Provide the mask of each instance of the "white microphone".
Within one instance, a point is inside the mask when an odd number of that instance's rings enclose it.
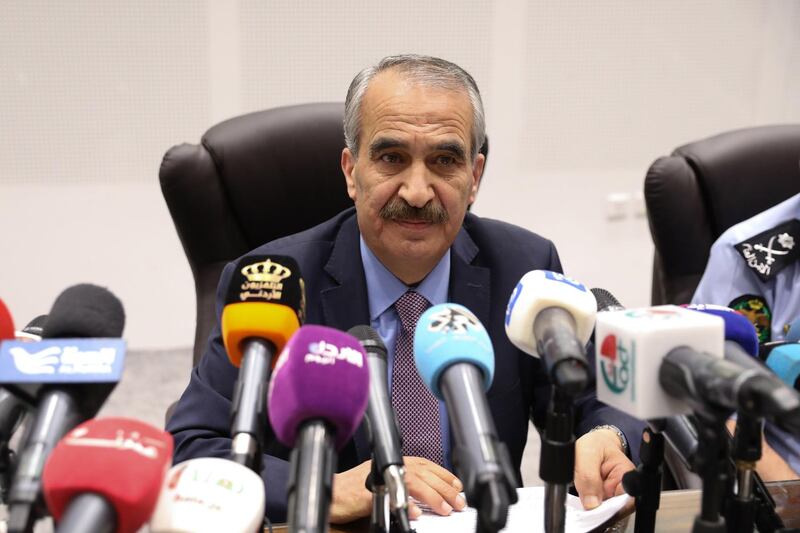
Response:
[[[262,530],[265,508],[265,492],[263,479],[249,468],[229,460],[218,458],[197,458],[180,463],[172,467],[165,478],[156,508],[150,521],[150,529],[153,533],[212,532],[227,531],[234,533],[251,533]]]
[[[674,349],[684,347],[722,359],[724,354],[724,323],[721,318],[685,309],[677,306],[668,305],[646,308],[604,312],[597,315],[595,340],[597,396],[599,400],[639,419],[645,420],[692,413],[692,405],[683,399],[674,397],[663,390],[659,378],[662,360]]]
[[[565,387],[573,393],[583,392],[588,379],[584,347],[590,338],[594,327],[597,305],[595,298],[584,285],[559,273],[542,270],[535,270],[523,275],[510,297],[505,316],[505,328],[509,340],[521,350],[535,357],[542,357],[552,384],[560,387]]]

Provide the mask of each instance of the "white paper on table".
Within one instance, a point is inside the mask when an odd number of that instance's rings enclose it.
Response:
[[[526,487],[517,490],[519,501],[510,507],[506,527],[501,531],[508,533],[528,533],[544,531],[544,506],[545,494],[544,487]],[[566,505],[565,531],[571,533],[588,532],[601,525],[622,509],[630,497],[625,494],[605,500],[600,506],[589,511],[584,510],[579,498],[568,493]],[[460,512],[453,511],[449,516],[441,516],[425,510],[419,519],[412,521],[412,527],[419,533],[466,533],[475,531],[477,512],[474,508],[469,507]]]

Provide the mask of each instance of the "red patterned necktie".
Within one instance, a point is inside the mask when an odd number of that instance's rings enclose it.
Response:
[[[414,333],[419,318],[431,304],[424,297],[415,291],[408,291],[397,300],[394,305],[401,322],[401,328],[397,336],[392,373],[392,404],[395,409],[403,440],[402,452],[404,456],[414,456],[423,457],[443,466],[443,454],[438,401],[425,385],[418,373],[414,359],[413,345]]]

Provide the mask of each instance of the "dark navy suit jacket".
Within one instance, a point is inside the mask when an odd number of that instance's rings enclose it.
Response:
[[[505,335],[504,317],[507,301],[520,278],[531,269],[562,270],[553,242],[516,226],[468,214],[451,249],[449,301],[464,305],[478,317],[490,334],[495,352],[495,376],[487,397],[500,439],[507,444],[518,477],[530,416],[539,429],[544,426],[550,391],[546,375],[540,360],[522,352],[512,345]],[[308,324],[322,324],[346,331],[353,326],[370,323],[366,286],[359,246],[359,234],[354,207],[309,230],[265,244],[250,253],[289,255],[297,261],[306,284]],[[233,266],[232,262],[223,270],[217,294],[217,325],[211,335],[206,353],[192,373],[190,382],[167,425],[175,440],[175,463],[197,457],[227,457],[231,446],[229,431],[232,390],[239,370],[229,362],[220,336],[219,319]],[[263,476],[267,498],[267,516],[274,521],[284,521],[286,514],[286,487],[289,473],[288,450],[278,442],[267,422]],[[580,435],[601,424],[616,424],[628,437],[634,460],[638,460],[638,446],[643,424],[597,401],[594,394],[586,394],[576,404],[576,434]],[[370,450],[363,426],[339,454],[338,471],[347,470],[370,458]]]

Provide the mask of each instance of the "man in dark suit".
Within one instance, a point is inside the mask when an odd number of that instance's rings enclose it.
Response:
[[[457,65],[433,57],[394,56],[358,74],[351,85],[345,107],[345,147],[340,163],[355,207],[310,230],[266,244],[252,253],[290,255],[298,262],[307,287],[307,323],[324,324],[344,330],[359,324],[372,324],[384,339],[390,352],[392,400],[401,420],[413,420],[427,428],[423,433],[413,423],[403,428],[406,479],[410,494],[442,515],[464,507],[460,481],[449,470],[449,430],[446,412],[404,376],[407,333],[401,300],[410,295],[423,307],[449,301],[462,304],[475,313],[490,333],[495,351],[495,377],[487,396],[499,436],[506,444],[518,473],[531,415],[539,428],[543,426],[549,393],[547,379],[540,361],[516,349],[505,336],[503,321],[507,300],[522,275],[533,269],[562,270],[552,242],[518,227],[465,213],[476,196],[485,158],[479,151],[485,136],[482,104],[475,81]],[[167,427],[175,437],[175,462],[198,456],[227,456],[231,446],[228,427],[232,389],[238,370],[228,362],[217,325],[207,350]],[[621,474],[634,467],[626,454],[627,441],[636,445],[642,424],[598,402],[590,393],[577,403],[576,487],[586,507],[595,507],[604,498],[621,492]],[[345,522],[369,514],[371,497],[363,485],[369,470],[369,447],[361,430],[339,455],[339,470],[334,479],[331,522]],[[288,450],[281,446],[267,427],[264,467],[268,517],[280,521],[285,517]],[[218,317],[233,268],[231,263],[222,274],[217,302]],[[412,506],[412,518],[419,510]]]

